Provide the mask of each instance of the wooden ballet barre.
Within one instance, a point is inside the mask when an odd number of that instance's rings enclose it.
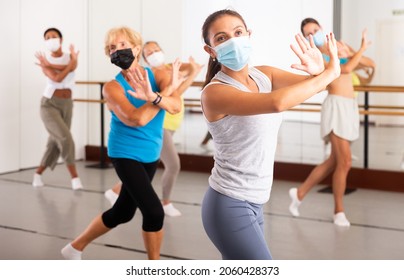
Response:
[[[96,103],[105,103],[105,100],[103,99],[82,99],[76,98],[72,100],[76,102],[81,102]]]
[[[371,109],[391,109],[400,110],[404,110],[404,108],[403,106],[399,106],[381,105],[368,105],[368,108]],[[298,105],[299,106],[320,106],[320,108],[322,104],[320,103],[313,103],[305,102]],[[364,108],[365,106],[366,105],[359,104],[358,107],[360,108]]]
[[[370,105],[369,104],[368,109],[379,109],[400,110],[404,110],[404,106],[398,106],[376,105]],[[184,106],[187,107],[200,107],[200,99],[191,98],[187,98],[185,99],[184,100]],[[320,109],[295,108],[292,108],[288,110],[291,111],[297,111],[316,112],[320,112]],[[302,103],[297,106],[316,106],[321,107],[322,103]],[[363,112],[362,114],[372,114],[372,112],[364,111],[360,111]],[[401,115],[401,113],[399,112],[395,112],[391,115]],[[382,114],[377,111],[376,110],[375,115],[379,115]],[[364,106],[366,105],[360,105],[357,107],[362,108],[366,107]],[[386,113],[385,114],[389,115],[390,113],[386,111],[382,111]]]
[[[373,85],[357,85],[359,86],[354,86],[354,90],[356,91],[371,92],[379,92],[398,93],[404,93],[404,86],[393,86]]]
[[[359,91],[364,91],[364,108],[366,113],[370,109],[369,100],[369,92],[384,93],[384,92],[391,93],[404,93],[404,86],[393,86],[373,85],[357,85],[359,86],[354,86],[354,90]],[[369,140],[369,114],[365,113],[364,116],[364,168],[368,168],[368,162]],[[383,114],[383,112],[375,113],[372,112],[372,114]],[[393,115],[393,111],[388,114]]]
[[[203,87],[204,83],[203,81],[195,81],[190,85],[193,87]]]
[[[76,84],[80,84],[95,85],[99,85],[104,84],[108,81],[76,81]]]
[[[375,111],[363,110],[359,110],[359,113],[363,115],[383,115],[400,116],[404,116],[404,112],[396,111]],[[298,108],[292,108],[287,111],[291,111],[310,112],[319,112],[322,110],[318,109]],[[403,109],[404,111],[404,108],[402,108]]]

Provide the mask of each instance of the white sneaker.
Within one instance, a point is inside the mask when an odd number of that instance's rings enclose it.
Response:
[[[174,207],[172,203],[170,203],[166,205],[163,205],[163,207],[165,215],[173,217],[177,217],[182,215],[180,211]]]
[[[116,201],[117,200],[119,195],[115,193],[112,189],[108,189],[108,190],[104,192],[104,196],[107,198],[111,205],[114,205]]]
[[[299,205],[300,207],[301,201],[299,201],[297,194],[297,188],[291,188],[289,191],[289,195],[292,201],[291,202],[290,207],[289,205],[289,210],[292,215],[296,217],[300,216],[300,214],[298,210]]]
[[[40,174],[36,173],[35,173],[33,177],[33,181],[32,183],[33,187],[40,187],[44,186],[44,184],[42,180],[42,176]]]
[[[347,219],[344,213],[345,212],[340,212],[336,214],[335,214],[333,218],[335,224],[339,226],[349,227],[350,226],[350,222]]]
[[[69,260],[81,260],[82,258],[81,259],[82,252],[77,250],[70,245],[72,244],[68,243],[63,249],[62,247],[61,253],[64,259]]]
[[[73,191],[74,190],[82,189],[83,187],[81,181],[79,177],[75,177],[77,178],[73,178],[71,181]]]

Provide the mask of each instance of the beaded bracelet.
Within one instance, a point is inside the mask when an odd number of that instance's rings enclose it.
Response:
[[[162,100],[162,96],[158,93],[156,93],[157,95],[156,99],[151,103],[154,105],[158,105],[161,101]]]

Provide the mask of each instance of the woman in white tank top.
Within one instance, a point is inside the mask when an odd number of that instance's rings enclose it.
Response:
[[[308,41],[300,34],[295,36],[299,47],[291,46],[302,64],[295,64],[291,67],[303,71],[311,75],[298,75],[269,66],[249,67],[248,62],[251,48],[249,39],[250,33],[242,17],[234,10],[221,10],[212,14],[206,19],[202,29],[205,50],[210,56],[205,84],[201,99],[203,111],[215,146],[215,164],[209,179],[210,187],[204,198],[202,209],[203,224],[209,237],[221,253],[224,259],[272,259],[271,255],[265,241],[262,223],[262,205],[268,201],[272,184],[274,156],[278,130],[281,120],[279,113],[299,104],[322,90],[340,74],[336,43],[333,34],[329,34],[327,45],[332,59],[325,70],[321,53],[315,46],[312,38]]]
[[[49,28],[44,33],[45,44],[49,51],[46,55],[40,52],[35,55],[38,60],[37,65],[40,66],[42,71],[46,77],[47,83],[41,101],[40,114],[45,127],[49,134],[47,146],[39,166],[34,175],[32,183],[34,187],[38,187],[43,186],[42,175],[46,168],[54,169],[60,156],[63,159],[71,176],[71,186],[73,190],[82,189],[82,184],[75,166],[75,144],[70,129],[73,109],[72,92],[75,83],[74,76],[74,71],[77,66],[77,59],[79,51],[75,51],[73,44],[70,47],[70,54],[62,52],[62,34],[57,28]]]

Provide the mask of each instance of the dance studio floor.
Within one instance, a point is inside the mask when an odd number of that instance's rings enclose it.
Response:
[[[292,218],[288,211],[289,200],[288,189],[298,184],[282,181],[275,181],[273,187],[270,200],[265,207],[265,234],[274,259],[282,260],[299,259],[347,259],[382,260],[404,259],[404,193],[398,193],[358,189],[345,197],[346,213],[352,224],[350,228],[339,228],[332,223],[333,201],[331,194],[318,192],[323,186],[316,187],[307,197],[301,207],[301,218]],[[117,179],[113,169],[99,169],[86,167],[90,162],[78,161],[78,170],[85,189],[78,191],[71,190],[67,171],[64,165],[58,165],[53,172],[46,172],[43,177],[46,186],[37,189],[30,185],[34,169],[0,175],[0,260],[61,260],[60,249],[77,235],[86,227],[93,217],[109,207],[109,203],[104,197],[103,192],[112,186]],[[192,259],[211,260],[220,259],[220,256],[208,239],[203,229],[200,216],[202,199],[207,186],[208,173],[180,172],[172,197],[173,202],[183,215],[176,218],[166,217],[164,226],[165,234],[161,252],[163,259]],[[139,211],[132,221],[113,230],[93,242],[83,253],[83,259],[99,260],[104,259],[147,259],[141,236],[141,215]],[[161,170],[159,169],[154,180],[154,184],[157,194],[161,194],[160,180]]]

